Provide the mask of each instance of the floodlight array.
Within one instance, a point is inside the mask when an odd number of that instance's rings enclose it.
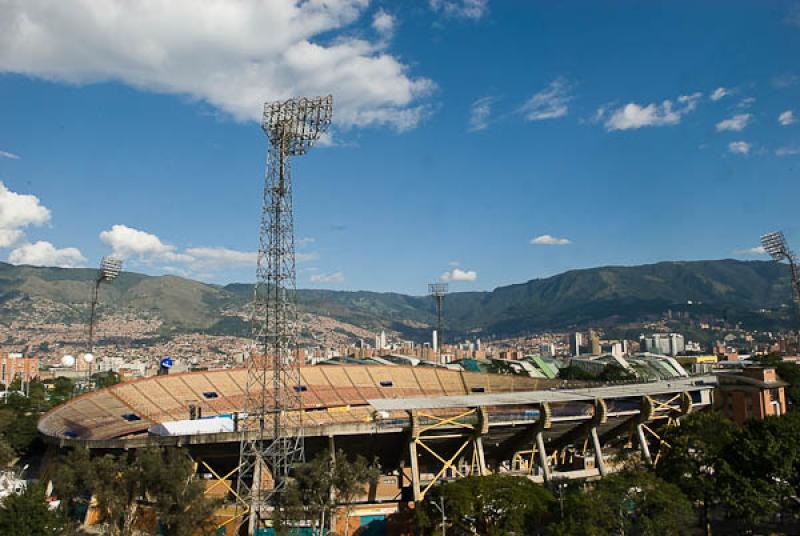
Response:
[[[429,290],[429,294],[433,296],[443,296],[448,293],[449,287],[447,283],[432,283],[428,285]]]
[[[105,281],[110,281],[116,278],[120,274],[122,266],[122,260],[118,258],[110,256],[106,256],[102,258],[99,271],[99,279]]]
[[[303,155],[329,127],[332,118],[333,100],[332,94],[324,97],[303,98],[291,99],[285,101],[266,103],[264,109],[262,127],[273,145],[281,145],[282,153],[289,156]]]

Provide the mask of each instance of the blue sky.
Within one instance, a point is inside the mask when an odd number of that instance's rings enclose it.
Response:
[[[424,293],[427,282],[448,279],[453,290],[487,289],[587,266],[717,258],[766,259],[753,249],[762,233],[779,228],[800,248],[796,203],[800,185],[800,2],[541,2],[461,0],[374,2],[351,0],[296,5],[292,0],[231,3],[164,0],[162,8],[139,9],[121,0],[66,5],[38,0],[10,0],[0,26],[0,248],[0,258],[19,263],[93,267],[104,253],[125,255],[127,268],[152,274],[173,273],[219,283],[253,280],[266,140],[257,123],[261,102],[295,95],[334,93],[335,119],[330,137],[294,164],[298,286]]]

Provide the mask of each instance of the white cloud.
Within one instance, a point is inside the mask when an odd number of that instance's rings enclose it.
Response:
[[[565,79],[561,78],[557,78],[550,83],[547,87],[529,98],[519,111],[523,114],[528,121],[534,121],[558,118],[567,115],[568,111],[568,104],[572,97],[569,93],[569,86]]]
[[[6,151],[0,150],[0,157],[10,159],[17,160],[21,157],[13,153]]]
[[[457,260],[451,260],[453,261],[449,261],[448,264],[449,266],[454,267],[460,266],[461,262]]]
[[[177,253],[175,246],[163,243],[156,235],[120,224],[114,224],[110,230],[100,232],[100,239],[112,248],[113,254],[124,259],[135,256],[146,262],[157,260],[172,262],[190,262],[195,259],[188,255]]]
[[[730,94],[730,90],[723,87],[719,87],[711,94],[709,98],[713,101],[717,101]]]
[[[296,247],[304,247],[314,243],[316,241],[315,238],[311,237],[304,237],[304,238],[297,239],[295,243]]]
[[[24,236],[22,229],[31,225],[40,226],[50,221],[50,211],[40,203],[39,198],[33,195],[25,194],[19,194],[8,189],[4,183],[0,182],[0,247],[9,247],[19,240]]]
[[[744,141],[735,141],[728,144],[728,148],[731,153],[746,155],[750,152],[752,145]]]
[[[753,97],[746,97],[748,98],[744,98],[737,104],[737,108],[744,109],[750,108],[755,102],[757,100]]]
[[[477,278],[477,272],[470,270],[462,270],[458,268],[454,268],[454,269],[443,273],[440,277],[441,281],[475,281]]]
[[[193,259],[191,262],[195,268],[200,266],[209,267],[225,267],[243,265],[256,266],[258,256],[257,252],[251,252],[239,251],[221,247],[194,247],[196,248],[186,248],[185,253]]]
[[[471,105],[470,112],[469,126],[468,131],[473,132],[484,130],[488,127],[491,114],[491,108],[496,99],[495,97],[487,96],[477,100]]]
[[[268,2],[257,0],[150,0],[144,3],[125,0],[106,0],[99,2],[53,2],[49,0],[5,0],[0,21],[0,71],[76,84],[115,80],[143,90],[189,96],[223,110],[239,120],[259,120],[263,102],[298,95],[321,95],[332,93],[335,98],[335,122],[341,126],[387,125],[399,130],[413,128],[425,115],[426,107],[418,101],[436,87],[431,80],[410,75],[408,65],[384,51],[384,46],[355,36],[349,29],[367,9],[368,0],[273,0]]]
[[[738,114],[728,119],[723,120],[716,124],[716,129],[718,132],[723,131],[734,131],[738,132],[743,130],[745,128],[752,117],[752,115],[748,113]]]
[[[429,0],[429,4],[432,10],[443,13],[448,16],[467,18],[476,20],[482,18],[488,10],[488,0]]]
[[[295,258],[296,262],[308,262],[320,259],[319,253],[315,252],[295,252]]]
[[[740,249],[734,251],[735,254],[747,256],[758,256],[767,254],[763,246],[757,246],[755,247]]]
[[[613,112],[610,115],[605,123],[606,130],[610,131],[636,129],[644,127],[673,125],[679,124],[682,118],[695,109],[702,94],[698,92],[690,95],[679,96],[675,105],[671,100],[666,100],[659,104],[654,103],[644,106],[634,103],[629,103]]]
[[[564,238],[557,238],[548,234],[544,234],[528,240],[531,245],[566,245],[571,244],[571,240]]]
[[[344,282],[345,278],[344,274],[341,272],[333,272],[335,273],[323,274],[312,274],[308,280],[313,283],[334,284],[339,284]]]
[[[386,39],[390,39],[393,35],[395,30],[396,24],[395,18],[384,10],[380,9],[373,17],[372,24],[373,29],[379,34]]]
[[[785,147],[781,147],[775,150],[775,154],[778,156],[791,156],[800,155],[800,146],[787,146]]]
[[[795,118],[792,110],[786,110],[779,115],[778,119],[779,123],[783,126],[787,126],[792,124],[796,122],[796,118]]]
[[[86,259],[77,248],[70,247],[61,249],[58,249],[50,243],[45,241],[38,241],[35,243],[26,243],[11,251],[7,260],[13,264],[21,264],[39,266],[53,266],[67,268],[81,267],[86,265]]]

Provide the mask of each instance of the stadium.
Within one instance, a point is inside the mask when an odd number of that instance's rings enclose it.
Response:
[[[292,425],[303,430],[308,458],[325,449],[379,459],[382,475],[380,482],[366,490],[361,504],[350,513],[363,523],[393,514],[401,505],[421,499],[437,481],[493,472],[517,474],[541,482],[556,478],[595,478],[615,469],[620,452],[635,452],[648,462],[657,461],[661,442],[658,428],[671,424],[681,416],[709,405],[716,380],[712,375],[655,382],[592,385],[509,375],[470,372],[425,366],[321,365],[301,368],[303,410],[292,415]],[[39,432],[48,442],[62,447],[81,446],[100,451],[158,446],[183,446],[198,463],[198,472],[209,481],[208,489],[222,496],[231,495],[235,487],[240,441],[249,432],[239,426],[245,398],[246,369],[223,369],[148,377],[83,394],[51,410],[39,420]],[[232,508],[220,511],[221,527],[236,516]]]

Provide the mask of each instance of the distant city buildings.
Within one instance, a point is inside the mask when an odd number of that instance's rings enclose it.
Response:
[[[570,340],[570,356],[581,356],[581,349],[583,342],[583,338],[581,333],[576,332],[571,335]]]
[[[685,343],[683,335],[676,333],[656,333],[648,336],[642,336],[642,340],[646,351],[651,353],[674,356],[685,353]]]
[[[7,386],[13,382],[18,377],[26,383],[39,376],[39,359],[34,357],[25,357],[20,353],[11,352],[4,355],[0,356],[0,383]]]

